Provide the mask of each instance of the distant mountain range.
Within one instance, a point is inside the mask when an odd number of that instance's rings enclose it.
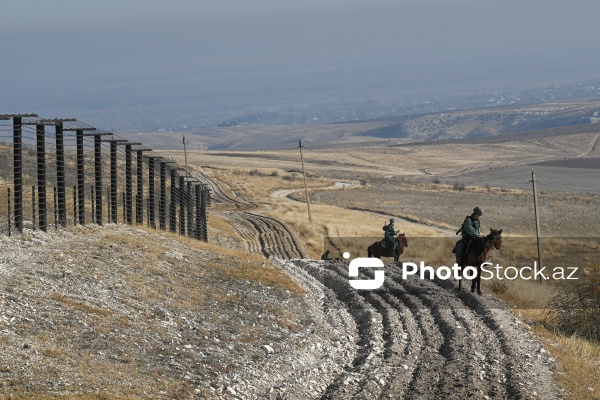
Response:
[[[306,145],[312,147],[340,147],[375,145],[392,145],[421,142],[484,138],[502,135],[551,129],[553,135],[561,132],[553,128],[582,126],[598,122],[600,114],[600,100],[582,100],[576,101],[505,107],[499,107],[453,111],[350,122],[322,124],[270,125],[249,125],[227,126],[193,129],[185,131],[131,131],[119,133],[120,135],[138,140],[156,149],[182,149],[180,137],[185,134],[190,150],[257,150],[290,149],[297,147],[300,140]]]
[[[447,139],[486,137],[510,133],[516,133],[560,127],[572,126],[597,122],[600,111],[600,100],[587,100],[578,102],[566,102],[510,107],[490,108],[445,112],[408,117],[401,121],[366,131],[360,134],[366,136],[385,138],[406,138],[425,141]]]

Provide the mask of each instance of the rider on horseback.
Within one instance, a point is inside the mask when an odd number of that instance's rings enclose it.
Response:
[[[456,234],[461,233],[461,238],[456,244],[453,253],[460,255],[461,259],[464,255],[464,251],[467,250],[470,243],[472,239],[482,236],[480,232],[480,218],[484,212],[480,207],[475,207],[472,214],[466,217],[461,227]]]
[[[384,237],[383,244],[388,248],[392,250],[392,254],[395,252],[397,244],[395,240],[394,241],[394,236],[400,232],[396,231],[394,227],[395,219],[391,217],[389,224],[385,224],[382,229],[384,230]]]

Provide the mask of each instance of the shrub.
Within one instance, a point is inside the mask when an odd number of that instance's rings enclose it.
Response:
[[[499,280],[501,279],[491,279],[488,284],[490,288],[494,293],[498,294],[502,294],[506,293],[509,288],[510,282],[509,280],[505,279]]]
[[[593,341],[600,342],[600,267],[596,267],[590,273],[588,278],[567,289],[562,291],[552,299],[550,305],[553,321],[560,330],[571,335],[576,335]]]
[[[457,182],[456,181],[453,185],[453,189],[457,191],[462,191],[466,190],[466,188],[465,184]]]

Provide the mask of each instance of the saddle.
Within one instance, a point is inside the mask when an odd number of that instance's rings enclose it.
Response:
[[[387,241],[386,243],[386,239],[382,239],[379,243],[380,248],[383,249],[388,249],[392,250],[389,247]]]
[[[470,239],[466,241],[466,242],[463,246],[459,255],[459,264],[464,266],[465,262],[465,258],[468,251],[474,239]],[[459,239],[456,244],[453,250],[453,253],[456,253],[457,248],[460,241]]]

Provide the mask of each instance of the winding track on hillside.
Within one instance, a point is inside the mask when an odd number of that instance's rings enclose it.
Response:
[[[383,287],[374,291],[356,291],[349,284],[346,262],[326,262],[306,259],[307,253],[292,231],[282,222],[247,209],[250,203],[230,204],[230,210],[214,212],[231,224],[246,243],[248,250],[274,258],[276,263],[310,293],[320,291],[325,307],[341,320],[348,314],[354,322],[356,337],[340,332],[340,340],[348,340],[355,350],[350,352],[344,368],[334,376],[323,374],[321,380],[311,387],[323,387],[320,393],[307,395],[304,381],[297,378],[311,372],[300,369],[281,373],[289,378],[267,392],[255,394],[260,398],[313,399],[465,399],[559,399],[564,397],[552,378],[554,362],[525,325],[519,321],[505,304],[489,295],[479,296],[466,291],[457,296],[455,282],[437,280],[402,279],[401,270],[396,264],[385,266],[386,279]],[[215,183],[211,187],[218,201],[238,203],[236,197],[224,195]],[[373,278],[373,272],[363,269],[362,279]],[[287,198],[289,191],[282,191],[274,196]]]
[[[589,155],[593,150],[596,144],[600,138],[600,133],[598,133],[591,141],[587,148],[580,154],[577,156],[578,158],[585,157],[589,156]]]
[[[214,213],[231,224],[246,244],[247,249],[251,252],[260,253],[268,258],[273,257],[283,259],[307,258],[308,254],[301,243],[293,232],[283,223],[273,218],[269,217],[253,212],[242,211],[238,212],[227,211]]]
[[[234,195],[229,195],[224,192],[219,185],[204,174],[200,174],[199,180],[210,188],[212,201],[221,205],[227,211],[216,211],[210,212],[231,224],[240,236],[248,251],[262,254],[268,258],[273,257],[282,259],[307,258],[308,254],[302,243],[291,229],[284,223],[275,219],[250,210],[257,206]]]

